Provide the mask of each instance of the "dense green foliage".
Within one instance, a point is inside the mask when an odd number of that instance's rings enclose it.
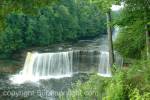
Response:
[[[150,17],[150,9],[149,7],[150,5],[148,0],[125,0],[125,7],[121,12],[120,19],[118,20],[118,24],[121,28],[121,33],[117,40],[116,41],[115,45],[115,49],[121,53],[124,57],[136,58],[140,58],[141,57],[141,53],[144,49],[146,44],[146,37],[145,32],[146,34],[145,25],[149,23]],[[135,53],[136,51],[136,55]]]
[[[128,69],[124,69],[116,71],[114,75],[111,80],[112,81],[108,81],[109,83],[106,88],[106,100],[112,100],[110,99],[114,98],[114,100],[148,100],[149,97],[150,99],[150,90],[149,92],[150,86],[150,82],[149,75],[150,71],[146,69],[148,69],[150,68],[150,64],[149,61],[138,61],[131,65],[130,65]]]
[[[95,75],[91,76],[91,78],[86,82],[78,82],[74,85],[73,86],[71,90],[72,91],[76,93],[77,91],[77,94],[73,95],[69,95],[68,98],[72,100],[78,100],[76,99],[83,100],[149,100],[150,96],[150,69],[150,62],[148,59],[147,61],[143,60],[140,60],[136,61],[132,61],[135,62],[127,66],[127,68],[118,69],[116,66],[112,77],[110,78],[105,78]],[[147,0],[124,0],[125,6],[117,18],[115,18],[112,24],[116,24],[119,25],[120,29],[120,34],[119,34],[117,39],[114,44],[115,44],[115,49],[121,53],[124,57],[137,59],[138,58],[142,58],[140,57],[144,56],[143,52],[145,53],[144,49],[146,48],[146,37],[145,32],[150,30],[145,28],[146,25],[149,25],[150,15],[149,1]],[[99,0],[100,6],[104,9],[108,7],[101,6],[101,2],[106,3],[101,0]]]
[[[17,13],[22,12],[33,15],[37,13],[38,9],[39,8],[43,7],[50,6],[54,3],[55,3],[60,0],[1,0],[0,3],[0,23],[1,21],[0,26],[0,30],[1,30],[3,29],[5,25],[5,21],[4,20],[7,15],[8,14],[12,12],[16,12]]]
[[[5,5],[0,6],[0,21],[2,21],[2,24],[0,24],[0,30],[3,29],[0,33],[0,56],[5,56],[9,57],[13,54],[25,48],[39,46],[48,46],[55,43],[77,41],[78,39],[92,37],[105,33],[105,17],[104,13],[109,12],[112,4],[118,3],[119,0],[54,0],[56,1],[60,1],[50,5],[52,0],[4,0],[0,2]],[[97,75],[93,75],[88,81],[84,82],[79,81],[68,91],[75,94],[71,95],[67,95],[67,97],[61,97],[61,99],[76,100],[149,100],[150,96],[150,61],[138,61],[126,66],[129,68],[125,68],[119,69],[115,68],[112,78],[107,78],[101,77]],[[119,25],[120,29],[120,33],[117,39],[114,44],[115,46],[115,50],[121,53],[124,57],[137,59],[141,58],[146,47],[146,37],[145,32],[150,31],[149,26],[147,30],[145,27],[150,24],[150,4],[149,0],[124,0],[125,6],[120,15],[117,11],[114,15],[115,17],[113,23],[108,22],[107,24],[111,26],[115,24]]]
[[[73,87],[72,92],[77,94],[67,96],[68,99],[71,100],[78,100],[76,99],[85,100],[149,100],[150,96],[150,71],[148,70],[146,70],[150,68],[150,62],[148,61],[139,61],[129,66],[129,69],[117,69],[114,73],[114,75],[110,78],[105,78],[95,75],[91,76],[91,77],[89,80],[89,81],[82,83],[80,81],[75,84],[77,85],[73,85]]]
[[[72,94],[70,95],[65,96],[67,97],[60,97],[61,100],[67,100],[65,99],[70,100],[101,100],[102,98],[103,95],[104,97],[104,89],[105,91],[104,87],[106,87],[106,83],[107,84],[105,80],[105,78],[97,76],[98,75],[92,75],[88,81],[83,83],[81,81],[77,81],[76,83],[72,85],[72,89],[70,89],[68,93]]]
[[[100,9],[104,12],[106,13],[111,10],[112,3],[113,4],[119,4],[120,2],[120,0],[91,0],[92,2],[92,3],[96,4],[99,8]]]
[[[144,50],[145,44],[145,36],[144,31],[145,33],[144,29],[141,30],[142,25],[140,23],[139,25],[135,24],[137,25],[132,25],[127,28],[123,28],[117,38],[117,39],[114,44],[115,44],[115,49],[119,52],[125,57],[134,58],[140,58],[143,50]],[[135,53],[136,51],[136,55]],[[129,31],[130,30],[132,31]]]
[[[39,8],[38,10],[38,14],[34,15],[30,15],[19,12],[20,13],[13,12],[7,15],[6,19],[5,17],[6,26],[4,31],[0,33],[0,53],[9,56],[13,53],[27,47],[34,46],[48,46],[51,44],[68,41],[76,41],[77,39],[89,37],[94,37],[100,34],[106,33],[105,32],[105,17],[99,10],[96,6],[95,4],[91,4],[90,2],[83,1],[65,0],[61,0],[61,1],[54,4],[48,7]]]

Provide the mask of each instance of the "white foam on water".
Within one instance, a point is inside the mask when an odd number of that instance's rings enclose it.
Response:
[[[99,74],[98,72],[99,75],[105,77],[113,75],[111,73],[111,69],[109,61],[109,52],[105,51],[101,51],[100,54],[100,61],[98,69]]]
[[[27,82],[31,83],[29,82],[35,83],[40,81],[41,80],[55,79],[59,79],[67,77],[72,77],[72,74],[64,75],[51,76],[47,76],[35,77],[29,77],[18,74],[16,75],[14,75],[10,76],[10,81],[11,79],[12,84],[22,84]]]
[[[112,75],[110,74],[105,74],[97,73],[97,75],[104,77],[112,77]]]
[[[25,63],[23,68],[22,71],[18,72],[20,73],[15,75],[10,76],[10,80],[15,84],[21,84],[27,82],[36,82],[42,79],[52,79],[50,78],[59,79],[65,77],[71,77],[72,75],[72,61],[73,51],[67,51],[69,52],[65,52],[49,53],[32,53],[28,52],[27,55]]]

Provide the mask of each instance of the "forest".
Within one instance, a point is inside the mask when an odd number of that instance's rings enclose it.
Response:
[[[0,88],[0,100],[75,100],[150,100],[150,0],[23,0],[2,0],[0,3]],[[116,8],[114,11],[113,7]]]
[[[14,53],[26,48],[37,46],[48,46],[52,44],[63,42],[74,42],[82,38],[90,38],[98,36],[100,34],[105,34],[106,28],[104,27],[105,21],[105,17],[95,4],[89,4],[91,3],[84,1],[80,1],[76,2],[73,0],[61,0],[61,1],[50,6],[46,7],[41,7],[37,9],[36,8],[37,13],[33,15],[27,13],[27,14],[21,11],[17,11],[17,12],[13,11],[7,14],[4,19],[5,24],[4,28],[1,32],[0,45],[0,54],[3,54],[4,57],[11,57]]]

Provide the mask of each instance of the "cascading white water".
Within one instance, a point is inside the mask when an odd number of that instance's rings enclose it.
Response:
[[[106,77],[111,77],[111,67],[109,63],[108,43],[107,38],[108,37],[104,36],[99,40],[102,41],[98,43],[101,44],[97,47],[97,42],[93,42],[92,44],[87,45],[87,47],[85,49],[84,47],[80,48],[81,47],[74,48],[73,51],[60,52],[50,53],[28,53],[26,59],[24,66],[22,70],[19,74],[11,76],[10,79],[13,83],[19,84],[23,83],[27,81],[33,81],[31,82],[37,81],[41,79],[58,78],[69,77],[73,74],[73,70],[75,72],[87,72],[94,71],[95,73],[94,67],[97,71],[97,66],[99,75]],[[123,65],[123,61],[122,57],[115,52],[114,51],[115,59],[115,63],[117,66],[121,66]],[[94,45],[96,45],[95,47],[91,48]],[[59,48],[59,50],[62,50],[62,48]],[[72,50],[73,49],[68,49],[68,50]],[[114,36],[115,38],[117,37],[115,36]]]
[[[101,51],[100,54],[100,61],[98,69],[98,73],[99,71],[98,75],[106,77],[111,77],[112,76],[110,63],[109,62],[109,52],[107,51]],[[123,58],[118,54],[120,53],[114,52],[114,56],[115,64],[117,67],[122,67],[123,65]]]
[[[111,77],[112,76],[111,71],[111,67],[109,63],[109,57],[108,46],[108,42],[105,40],[107,40],[105,36],[105,39],[101,45],[100,48],[101,46],[100,50],[101,48],[100,53],[100,63],[98,69],[98,75],[106,77]],[[115,65],[118,67],[122,67],[123,65],[123,58],[119,55],[120,54],[115,51],[114,53],[114,57]],[[112,38],[113,36],[113,41],[115,41],[118,35],[119,31],[119,27],[115,26],[114,33],[113,31],[113,35]]]
[[[25,65],[22,72],[22,75],[27,75],[37,77],[42,77],[53,76],[62,75],[71,74],[72,72],[72,52],[60,52],[58,53],[40,53],[42,54],[34,53],[32,54],[28,53]],[[29,57],[28,59],[28,55],[30,56],[31,55],[30,59]],[[29,60],[31,61],[28,61]]]
[[[25,63],[23,69],[18,75],[14,75],[11,79],[14,83],[22,83],[26,81],[38,81],[40,79],[58,78],[66,77],[70,77],[72,74],[72,63],[73,51],[68,51],[70,52],[66,52],[50,53],[27,53],[27,55]]]
[[[109,62],[109,52],[105,51],[101,51],[100,54],[100,61],[99,65],[98,70],[99,73],[97,73],[101,76],[107,77],[111,77],[111,70]]]
[[[117,38],[120,31],[120,28],[117,26],[114,27],[113,35],[112,36],[114,42]]]

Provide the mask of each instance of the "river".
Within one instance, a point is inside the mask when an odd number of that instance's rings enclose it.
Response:
[[[105,35],[103,36],[102,36],[92,40],[81,40],[76,43],[72,44],[60,44],[56,46],[54,46],[45,51],[31,52],[27,54],[26,60],[24,66],[22,66],[22,70],[14,75],[2,74],[0,76],[0,100],[58,100],[60,95],[70,95],[67,90],[71,88],[73,84],[79,80],[83,82],[87,81],[88,80],[90,75],[94,73],[98,73],[98,74],[103,76],[110,77],[111,75],[111,71],[109,66],[108,55],[107,39]],[[117,64],[122,64],[122,61],[121,57],[117,55],[116,58],[119,63]],[[61,76],[63,77],[58,77]]]

